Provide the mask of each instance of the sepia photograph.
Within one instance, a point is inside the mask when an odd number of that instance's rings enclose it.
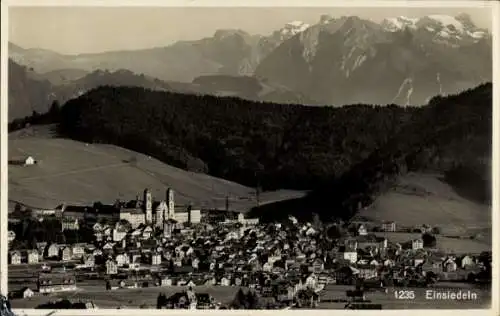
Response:
[[[392,6],[334,4],[291,6],[227,4],[210,1],[173,6],[109,5],[17,5],[15,0],[3,5],[2,46],[2,132],[2,230],[2,316],[29,314],[29,310],[170,310],[427,310],[491,310],[494,296],[492,195],[493,141],[493,52],[497,3],[477,1],[436,4],[394,1]]]

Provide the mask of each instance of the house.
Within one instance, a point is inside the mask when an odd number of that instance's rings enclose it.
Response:
[[[416,267],[421,265],[425,262],[426,258],[426,257],[425,253],[418,253],[414,255],[412,259],[413,259],[413,265]]]
[[[146,240],[151,238],[153,233],[153,230],[151,226],[146,226],[142,231],[142,239]]]
[[[166,277],[162,277],[160,282],[160,286],[172,286],[172,280],[171,278],[164,276]]]
[[[104,227],[104,225],[98,222],[96,222],[92,227],[92,229],[94,233],[98,231],[101,232],[103,231]]]
[[[438,274],[443,272],[443,258],[440,257],[433,254],[432,254],[427,257],[425,262],[422,266],[422,271],[425,272],[432,272]]]
[[[231,283],[230,279],[226,277],[222,277],[220,280],[220,285],[223,286],[230,286],[231,284]]]
[[[96,241],[99,242],[100,242],[104,240],[104,235],[103,231],[94,231],[94,236]]]
[[[378,275],[377,271],[375,266],[367,265],[359,265],[355,268],[358,270],[358,277],[366,279],[372,279],[377,277]]]
[[[377,252],[381,250],[386,249],[388,246],[388,242],[387,238],[383,237],[380,237],[373,234],[366,234],[368,235],[363,235],[356,237],[357,247],[357,248],[366,249],[368,248],[373,249]]]
[[[64,291],[73,291],[77,290],[76,283],[76,277],[74,273],[61,272],[59,273],[40,273],[38,279],[37,286],[38,284],[38,292],[42,294],[47,293],[57,292]]]
[[[129,253],[130,259],[130,263],[140,263],[142,258],[142,254],[140,253],[139,249],[131,249],[127,251]]]
[[[162,260],[162,256],[161,254],[157,252],[153,252],[152,254],[151,252],[151,265],[160,265]]]
[[[72,247],[72,257],[75,259],[81,259],[85,253],[85,247],[81,244],[74,244]]]
[[[25,299],[26,298],[30,298],[34,296],[34,291],[28,287],[23,287],[23,288],[15,292],[13,295],[14,298],[21,298]]]
[[[65,230],[76,231],[80,229],[79,223],[79,220],[76,218],[67,217],[63,217],[61,220],[61,228],[63,232]]]
[[[47,242],[37,242],[35,247],[37,251],[38,251],[40,255],[44,255],[45,252],[48,244]]]
[[[312,289],[316,288],[318,282],[318,278],[316,274],[312,273],[306,278],[305,282],[305,286]]]
[[[312,269],[311,268],[312,272],[317,273],[321,273],[324,269],[324,264],[323,260],[319,259],[315,259],[312,263],[311,265]]]
[[[196,258],[195,257],[192,261],[192,267],[197,270],[198,268],[199,270],[200,259]]]
[[[39,254],[37,250],[28,250],[27,253],[27,260],[28,264],[35,264],[39,262]]]
[[[168,309],[196,309],[197,305],[198,305],[196,293],[195,295],[194,292],[190,291],[185,291],[183,292],[178,292],[167,298],[167,299],[163,307],[161,308],[165,307]]]
[[[16,236],[15,232],[10,230],[8,232],[8,242],[10,243],[15,240]]]
[[[59,255],[59,246],[56,244],[52,244],[45,248],[46,250],[46,256],[47,258],[51,258],[58,257]]]
[[[113,229],[111,228],[112,227],[106,226],[103,231],[103,234],[106,239],[108,238],[112,238],[113,233]]]
[[[82,258],[83,264],[87,267],[91,268],[95,266],[95,256],[92,254],[84,254]]]
[[[265,272],[271,272],[273,267],[273,264],[269,262],[267,262],[263,264],[262,270]]]
[[[357,233],[360,237],[361,236],[367,235],[367,230],[365,225],[361,224],[357,227]]]
[[[382,222],[382,228],[381,226],[382,231],[389,232],[395,232],[396,230],[396,223],[393,221]]]
[[[59,251],[59,256],[60,260],[65,261],[70,261],[72,258],[71,248],[66,246],[64,247],[62,247]]]
[[[457,266],[458,266],[454,259],[450,257],[451,258],[447,258],[443,263],[443,272],[454,272],[457,270]]]
[[[418,238],[411,241],[411,249],[415,250],[422,249],[423,249],[423,240],[420,238]]]
[[[106,268],[106,274],[110,275],[117,274],[118,272],[118,266],[115,260],[110,259],[108,260],[107,260],[105,264]]]
[[[10,263],[10,264],[17,265],[21,264],[21,253],[18,251],[12,251],[9,253]]]
[[[29,157],[25,158],[24,163],[25,166],[32,165],[36,164],[38,162],[31,156],[27,156]]]
[[[341,246],[338,251],[337,254],[337,260],[346,260],[352,263],[356,263],[358,259],[357,253],[356,249],[354,249],[350,247],[345,246]]]
[[[112,234],[112,239],[114,242],[121,241],[126,237],[127,233],[126,227],[125,227],[121,225],[117,225],[117,227],[113,229]]]
[[[310,227],[306,229],[305,234],[307,236],[313,236],[317,234],[317,231],[312,227]]]
[[[130,264],[130,258],[128,254],[126,253],[121,253],[116,255],[115,260],[118,267],[122,267],[122,266]]]
[[[475,265],[474,260],[471,256],[467,255],[464,255],[463,257],[459,259],[460,263],[460,267],[463,269],[474,266]]]
[[[106,254],[110,254],[114,252],[114,244],[110,242],[108,242],[102,246],[102,252]]]

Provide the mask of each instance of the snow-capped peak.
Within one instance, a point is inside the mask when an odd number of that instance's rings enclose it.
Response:
[[[280,33],[283,35],[292,36],[296,34],[300,33],[306,30],[310,25],[301,21],[291,21],[293,22],[286,23],[284,27],[281,29]]]
[[[381,24],[384,29],[391,32],[395,32],[403,30],[407,28],[414,29],[423,29],[429,32],[436,34],[436,36],[445,39],[467,37],[477,39],[483,38],[487,35],[487,31],[479,29],[473,24],[469,16],[465,14],[461,14],[456,17],[445,15],[430,15],[419,18],[411,18],[402,16],[384,19]]]
[[[408,27],[408,28],[415,29],[416,27],[416,23],[418,22],[418,18],[411,18],[403,16],[401,16],[397,17],[387,18],[382,21],[382,26],[389,31],[395,32],[396,31],[402,30]]]
[[[426,17],[438,23],[444,28],[446,28],[449,30],[455,30],[460,33],[463,33],[465,29],[464,25],[454,17],[445,15],[430,15]]]
[[[324,14],[325,15],[321,15],[319,24],[327,24],[334,20],[334,18],[332,16]]]

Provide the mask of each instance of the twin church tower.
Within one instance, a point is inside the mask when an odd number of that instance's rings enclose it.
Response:
[[[174,191],[170,187],[166,191],[166,199],[162,201],[153,201],[152,195],[149,189],[144,189],[143,205],[143,209],[145,216],[145,223],[160,228],[162,228],[167,221],[172,220],[178,223],[200,223],[201,219],[201,210],[194,210],[190,207],[188,207],[184,210],[175,211]]]
[[[151,224],[157,227],[162,227],[164,222],[170,219],[175,220],[175,209],[174,192],[170,187],[166,191],[166,200],[161,201],[157,202],[153,202],[152,194],[149,189],[145,189],[143,193],[143,209],[145,213],[145,220],[146,224]],[[152,213],[154,208],[154,214]]]

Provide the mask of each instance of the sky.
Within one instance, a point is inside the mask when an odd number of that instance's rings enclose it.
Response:
[[[400,16],[417,17],[434,14],[456,15],[463,12],[468,13],[477,26],[491,29],[492,19],[491,9],[483,8],[386,8],[318,7],[184,7],[59,7],[9,7],[9,41],[25,48],[42,48],[65,54],[96,53],[105,51],[128,50],[167,46],[179,40],[193,40],[212,36],[217,29],[241,29],[251,34],[267,35],[284,26],[285,23],[298,20],[311,24],[317,23],[322,14],[328,14],[334,17],[354,15],[379,22],[386,17]]]

